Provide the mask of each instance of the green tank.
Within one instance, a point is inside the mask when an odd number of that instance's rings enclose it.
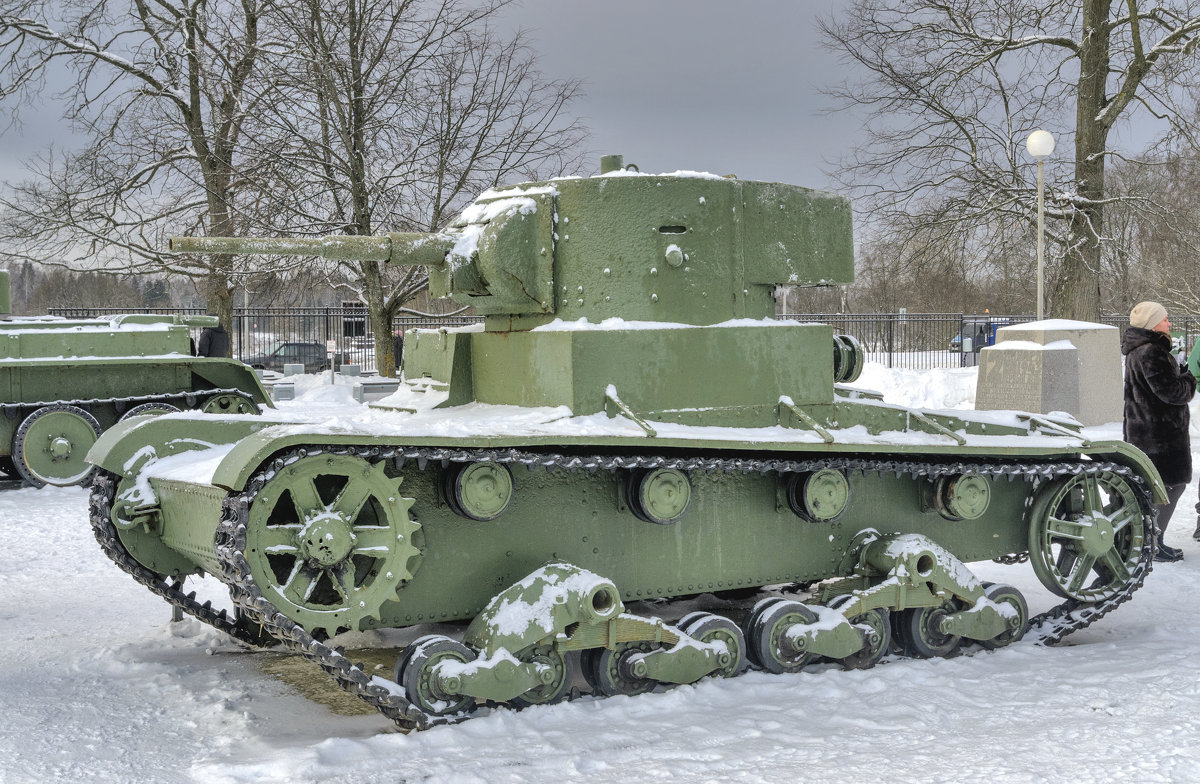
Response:
[[[1162,483],[1144,454],[1124,443],[1090,441],[1073,420],[1016,412],[940,413],[904,408],[850,387],[865,360],[860,345],[826,326],[773,319],[776,286],[848,283],[853,275],[851,212],[846,199],[804,188],[695,173],[643,174],[609,156],[598,176],[529,183],[485,192],[443,233],[309,239],[177,238],[174,252],[301,254],[429,267],[431,289],[485,315],[482,326],[419,332],[405,340],[402,389],[367,416],[339,423],[242,417],[209,422],[175,417],[118,424],[93,447],[92,523],[99,542],[118,565],[173,605],[248,642],[280,643],[320,665],[342,686],[409,730],[460,720],[481,705],[529,706],[581,694],[628,694],[756,668],[790,674],[821,658],[867,668],[893,649],[917,657],[946,656],[967,644],[996,649],[1029,635],[1050,642],[1095,620],[1129,597],[1150,570],[1155,544],[1153,503],[1164,499]],[[966,564],[993,559],[1031,567],[1061,602],[1034,616],[1018,589],[980,581]],[[387,636],[386,665],[356,665],[329,639],[340,632],[409,629]],[[217,612],[186,595],[181,581],[202,572],[228,583],[235,612]]]
[[[2,318],[0,327],[0,469],[34,486],[87,484],[93,470],[85,456],[103,431],[124,418],[192,409],[218,413],[258,413],[258,405],[272,405],[254,371],[236,360],[190,356],[190,327],[217,325],[216,317],[127,314],[88,320],[72,320],[44,317]],[[9,314],[9,280],[7,271],[0,271],[0,314]]]

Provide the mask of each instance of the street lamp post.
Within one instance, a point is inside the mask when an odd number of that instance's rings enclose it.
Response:
[[[1055,144],[1054,137],[1047,131],[1039,129],[1032,132],[1028,137],[1026,143],[1027,152],[1037,160],[1037,274],[1036,317],[1039,321],[1043,319],[1043,310],[1044,296],[1043,292],[1044,238],[1044,204],[1043,171],[1044,159],[1053,152]]]

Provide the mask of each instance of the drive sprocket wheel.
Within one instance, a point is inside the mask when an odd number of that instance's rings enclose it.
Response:
[[[1050,590],[1063,597],[1090,602],[1106,601],[1120,593],[1132,579],[1145,554],[1143,544],[1146,533],[1146,519],[1133,486],[1121,475],[1107,470],[1063,478],[1047,484],[1037,494],[1031,507],[1029,537],[1030,562],[1041,582]]]
[[[331,635],[341,630],[368,628],[370,620],[380,620],[380,609],[413,576],[420,558],[420,525],[407,514],[414,501],[401,496],[398,479],[386,476],[383,462],[373,464],[359,457],[332,454],[306,456],[279,470],[253,499],[248,512],[245,556],[259,589],[279,610],[310,632],[322,630]]]

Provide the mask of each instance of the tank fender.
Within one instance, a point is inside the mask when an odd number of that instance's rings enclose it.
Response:
[[[239,442],[258,431],[277,423],[263,420],[257,417],[225,418],[204,418],[203,428],[198,428],[196,416],[185,414],[164,414],[154,417],[137,417],[117,423],[104,432],[88,452],[87,461],[109,472],[121,476],[131,476],[137,473],[150,461],[186,452],[211,448]]]
[[[1136,471],[1147,483],[1151,490],[1155,504],[1167,504],[1169,500],[1164,484],[1159,473],[1147,455],[1135,446],[1122,441],[1095,443],[1081,451],[1098,459],[1119,463]]]
[[[253,399],[254,403],[274,409],[272,400],[253,369],[241,362],[232,359],[218,358],[192,358],[191,367],[193,375],[205,382],[196,386],[208,386],[219,389],[240,389]]]

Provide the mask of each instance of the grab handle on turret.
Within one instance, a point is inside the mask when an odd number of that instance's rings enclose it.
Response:
[[[335,235],[316,238],[171,237],[167,249],[176,253],[286,255],[314,256],[334,260],[361,261],[381,261],[396,265],[437,267],[445,264],[445,257],[453,247],[455,238],[440,234],[395,232],[377,236]]]

